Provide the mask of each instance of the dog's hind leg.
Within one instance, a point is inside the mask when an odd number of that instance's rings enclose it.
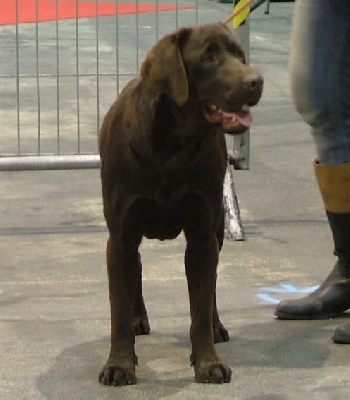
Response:
[[[135,335],[147,335],[150,331],[150,327],[147,312],[144,301],[143,297],[142,286],[142,266],[140,254],[139,255],[139,263],[138,280],[135,299],[134,312],[134,319]]]

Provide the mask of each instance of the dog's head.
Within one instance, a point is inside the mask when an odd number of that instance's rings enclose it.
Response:
[[[221,23],[183,28],[161,39],[148,54],[141,68],[141,77],[148,86],[172,98],[179,107],[184,106],[188,101],[197,102],[206,121],[210,124],[221,126],[223,131],[234,134],[244,132],[253,121],[248,107],[257,104],[262,94],[263,80],[260,74],[246,64],[244,52],[229,29]]]

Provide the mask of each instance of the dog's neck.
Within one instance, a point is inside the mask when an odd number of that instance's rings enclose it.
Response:
[[[198,121],[195,125],[191,116],[192,114],[198,112],[191,103],[187,104],[183,107],[179,107],[170,99],[163,95],[157,95],[157,100],[148,96],[149,110],[144,109],[141,114],[146,116],[144,119],[140,118],[140,125],[130,144],[133,152],[138,162],[143,163],[153,164],[154,168],[165,173],[174,171],[180,168],[191,159],[193,155],[205,138],[207,128],[205,124],[198,130]],[[148,117],[153,113],[152,119]],[[143,121],[148,121],[148,126],[145,122]]]

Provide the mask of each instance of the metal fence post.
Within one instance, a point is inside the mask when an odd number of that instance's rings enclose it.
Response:
[[[248,170],[250,167],[250,131],[249,129],[242,134],[234,136],[233,141],[233,150],[234,168],[240,170]],[[237,38],[242,46],[245,52],[247,63],[249,63],[250,50],[250,37],[249,20],[249,16],[244,24],[234,31]]]
[[[226,222],[227,239],[239,241],[245,240],[245,235],[240,213],[239,203],[235,188],[233,176],[233,169],[240,170],[248,170],[250,167],[250,132],[249,129],[242,134],[233,137],[233,151],[229,153],[229,161],[226,172],[224,183],[224,199]],[[249,16],[245,21],[245,23],[235,30],[235,35],[242,46],[246,55],[247,63],[249,64],[250,33],[249,26]],[[236,5],[239,0],[235,0],[233,5]]]

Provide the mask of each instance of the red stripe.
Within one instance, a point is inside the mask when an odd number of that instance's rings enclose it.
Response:
[[[155,6],[154,4],[142,3],[140,4],[122,3],[117,4],[113,3],[97,3],[81,1],[67,0],[60,0],[56,5],[56,1],[50,0],[0,0],[0,25],[6,25],[20,23],[27,23],[53,21],[63,19],[67,19],[84,18],[100,16],[109,16],[119,14],[148,13],[159,11],[173,11],[177,9],[191,9],[196,8],[193,6],[183,6],[161,5]],[[16,10],[16,1],[18,5]]]

